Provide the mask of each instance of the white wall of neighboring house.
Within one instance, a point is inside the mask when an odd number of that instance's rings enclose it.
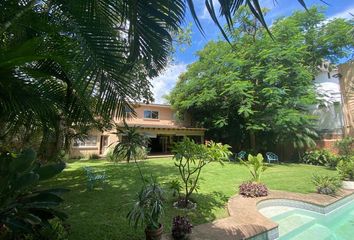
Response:
[[[322,100],[322,103],[317,105],[312,112],[318,117],[318,124],[317,129],[324,133],[332,133],[341,134],[344,126],[343,120],[342,101],[340,86],[340,83],[338,75],[338,70],[334,69],[329,72],[327,68],[322,67],[320,73],[316,76],[315,81],[315,86],[320,99]]]

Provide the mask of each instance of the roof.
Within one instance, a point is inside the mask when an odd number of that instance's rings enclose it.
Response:
[[[152,129],[169,130],[182,130],[199,131],[205,131],[208,129],[204,128],[199,128],[187,127],[179,126],[161,125],[142,125],[128,124],[128,126],[137,126],[141,128],[142,129]],[[123,127],[123,125],[118,125],[121,126]]]
[[[132,105],[145,106],[152,106],[161,107],[169,108],[173,107],[169,104],[165,104],[149,103],[140,103],[142,102],[134,104]]]

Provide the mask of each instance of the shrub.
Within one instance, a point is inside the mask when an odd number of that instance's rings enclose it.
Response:
[[[260,182],[260,179],[262,174],[266,169],[267,168],[264,163],[264,159],[262,155],[260,153],[256,155],[258,156],[254,156],[250,154],[248,156],[248,160],[246,161],[240,160],[240,162],[248,168],[252,176],[252,178],[251,180],[256,182]]]
[[[354,138],[350,137],[346,137],[336,142],[335,145],[339,151],[339,154],[342,155],[346,156],[350,156],[354,154],[354,147],[353,149],[354,142]]]
[[[62,161],[66,162],[69,161],[70,158],[68,153],[66,151],[62,150],[61,150],[58,155],[58,161]]]
[[[45,226],[40,230],[40,234],[41,238],[38,238],[38,236],[27,235],[23,238],[26,240],[39,240],[37,239],[46,240],[65,240],[69,239],[70,227],[70,225],[56,219],[49,221],[50,225],[46,226]]]
[[[332,153],[326,149],[319,149],[321,150],[317,150],[309,151],[305,152],[302,157],[302,162],[306,164],[322,166],[336,167],[333,165],[336,165],[338,160],[337,161],[337,157]]]
[[[135,156],[137,160],[143,160],[147,159],[147,156],[149,152],[148,148],[147,148],[143,146],[142,147],[138,147],[136,150]]]
[[[109,147],[106,152],[105,156],[106,160],[112,162],[116,162],[116,160],[117,162],[116,157],[113,153],[114,148],[110,147]]]
[[[89,156],[89,160],[96,160],[100,158],[101,157],[97,154],[90,154]]]
[[[172,225],[172,233],[173,239],[178,240],[182,240],[187,239],[188,233],[189,235],[192,231],[193,225],[189,222],[188,218],[181,216],[177,216],[173,218]]]
[[[337,168],[339,175],[343,181],[344,180],[354,181],[354,157],[352,157],[348,159],[348,158],[343,159],[338,163]]]
[[[246,183],[242,183],[239,187],[239,193],[244,196],[247,197],[257,197],[266,196],[268,195],[268,191],[267,187],[263,184],[262,183],[250,182],[244,182]]]
[[[312,180],[312,181],[315,185],[318,193],[323,194],[329,195],[334,194],[340,188],[341,184],[340,178],[339,180],[338,177],[337,177],[325,175],[322,176],[318,175],[313,175]]]
[[[109,161],[114,162],[118,162],[125,161],[127,158],[127,154],[125,149],[121,149],[119,154],[115,154],[114,151],[114,147],[108,150],[106,154],[106,159]],[[134,152],[134,159],[139,160],[143,160],[147,158],[148,152],[147,148],[145,147],[136,146],[136,148]]]
[[[339,156],[335,156],[333,153],[332,156],[328,158],[327,157],[327,161],[326,166],[332,169],[335,169],[337,167],[338,163],[341,159]]]

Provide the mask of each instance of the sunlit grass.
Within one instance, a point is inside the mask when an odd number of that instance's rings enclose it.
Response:
[[[69,216],[68,222],[71,226],[70,239],[76,240],[117,239],[143,239],[144,234],[142,227],[135,231],[127,222],[126,217],[135,195],[140,190],[141,182],[137,168],[134,163],[127,164],[123,163],[116,164],[101,160],[86,160],[69,163],[67,169],[56,178],[47,183],[48,185],[65,187],[72,190],[64,195],[65,202],[63,207]],[[186,213],[180,210],[176,210],[171,206],[175,199],[166,191],[165,213],[162,221],[166,231],[170,231],[172,217],[178,214],[182,215],[187,214],[194,224],[198,224],[208,222],[218,218],[227,217],[225,206],[229,198],[237,192],[240,183],[249,179],[249,173],[245,167],[234,163],[226,163],[222,165],[215,163],[211,163],[202,170],[199,192],[192,196],[198,205],[197,210]],[[313,192],[315,188],[311,181],[312,173],[334,175],[335,171],[320,167],[298,164],[282,164],[269,167],[263,176],[262,180],[271,189],[305,193]],[[174,165],[172,159],[151,159],[139,163],[144,174],[148,176],[151,174],[158,178],[159,182],[167,188],[169,181],[179,178],[178,171]],[[92,191],[86,191],[86,178],[82,166],[91,166],[98,171],[106,171],[107,181],[103,189],[100,185]]]

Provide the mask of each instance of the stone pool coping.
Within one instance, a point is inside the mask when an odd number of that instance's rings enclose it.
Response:
[[[236,195],[230,198],[227,205],[229,216],[225,218],[216,220],[210,223],[201,224],[194,227],[193,232],[190,237],[191,240],[237,240],[253,238],[254,239],[268,239],[275,239],[278,235],[278,225],[270,219],[261,214],[258,209],[263,204],[265,207],[267,200],[290,200],[297,203],[301,202],[306,206],[312,206],[323,209],[328,208],[327,212],[338,206],[332,205],[332,204],[350,195],[354,194],[354,190],[346,190],[342,189],[334,196],[323,195],[315,193],[306,194],[272,190],[270,191],[268,196],[256,198],[247,198],[240,195]],[[167,240],[172,239],[170,234],[165,234],[162,240]]]

